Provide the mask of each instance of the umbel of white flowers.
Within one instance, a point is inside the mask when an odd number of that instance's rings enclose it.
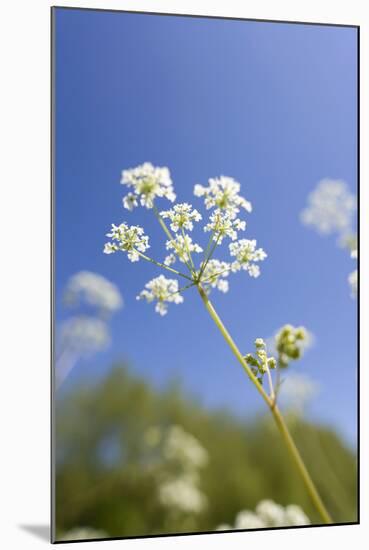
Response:
[[[285,508],[271,500],[263,500],[258,503],[254,512],[247,510],[243,510],[238,513],[235,519],[235,525],[222,524],[217,527],[217,531],[224,531],[234,529],[256,529],[272,527],[299,526],[310,524],[310,520],[299,506],[292,504],[286,506]]]
[[[193,435],[187,432],[180,425],[173,425],[165,430],[157,426],[150,427],[144,435],[145,442],[153,452],[149,455],[153,458],[150,470],[155,476],[157,484],[157,496],[160,504],[171,512],[177,512],[187,514],[199,514],[207,507],[207,499],[200,487],[200,472],[207,464],[209,459],[207,451]]]
[[[178,304],[183,302],[182,292],[192,286],[200,286],[207,293],[216,288],[222,292],[227,292],[229,288],[228,276],[232,273],[244,271],[256,279],[260,274],[259,262],[263,261],[267,255],[262,248],[257,248],[256,239],[239,239],[238,234],[246,230],[246,221],[238,217],[241,211],[250,213],[252,209],[251,203],[240,195],[240,184],[232,178],[224,176],[209,179],[208,186],[197,184],[194,188],[194,196],[203,198],[205,209],[210,211],[202,230],[210,235],[205,247],[193,241],[189,233],[205,216],[187,202],[175,204],[168,210],[159,211],[156,205],[157,199],[166,199],[174,203],[176,197],[169,170],[165,167],[156,167],[147,162],[142,165],[122,172],[121,183],[132,190],[123,199],[123,206],[131,211],[140,205],[153,211],[166,235],[165,249],[169,253],[160,261],[150,257],[146,253],[150,247],[149,240],[142,227],[123,222],[119,225],[113,224],[108,236],[111,240],[104,245],[104,253],[111,254],[119,251],[126,253],[131,263],[143,259],[185,280],[187,284],[181,287],[177,279],[167,278],[162,274],[148,282],[136,298],[155,304],[155,309],[161,316],[166,314],[170,303]],[[229,260],[214,258],[214,253],[227,238],[231,241],[228,245]],[[185,274],[172,266],[178,261],[185,266]],[[196,263],[195,254],[202,254],[200,262]]]
[[[347,184],[341,180],[334,180],[326,178],[320,181],[312,192],[308,195],[308,205],[300,214],[301,221],[306,225],[315,228],[321,235],[337,234],[339,244],[350,252],[351,258],[356,259],[358,254],[357,247],[357,236],[356,232],[353,228],[354,224],[354,215],[357,208],[357,201],[355,196],[351,193]],[[352,298],[356,298],[357,294],[357,271],[356,269],[348,275],[348,281],[351,291]]]

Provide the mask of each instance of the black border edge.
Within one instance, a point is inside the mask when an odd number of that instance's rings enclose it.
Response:
[[[50,464],[51,496],[50,503],[50,544],[60,544],[107,541],[147,539],[183,536],[205,535],[221,533],[229,533],[274,531],[320,527],[335,527],[355,525],[360,525],[360,427],[360,25],[301,21],[247,18],[224,16],[155,12],[106,8],[90,8],[71,6],[61,6],[55,5],[50,7],[50,189],[51,193],[50,210],[50,305],[50,348],[51,352],[50,371],[50,400],[51,420],[50,439],[51,443]],[[76,540],[56,540],[55,533],[55,431],[54,427],[55,417],[54,399],[55,391],[55,373],[54,362],[55,340],[55,136],[54,132],[55,126],[55,22],[56,10],[73,10],[165,16],[257,22],[331,27],[350,28],[357,30],[357,185],[358,207],[357,213],[358,235],[358,258],[357,262],[358,276],[357,311],[357,351],[358,355],[357,366],[357,457],[357,520],[353,522],[345,522],[330,524],[317,524],[313,525],[219,531],[200,531],[184,533],[166,533],[154,535],[143,535]]]

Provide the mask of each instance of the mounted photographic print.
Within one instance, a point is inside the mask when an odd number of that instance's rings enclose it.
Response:
[[[351,524],[358,522],[358,237],[358,76],[359,28],[354,26],[173,15],[59,7],[52,9],[53,362],[52,369],[52,541],[57,542]]]

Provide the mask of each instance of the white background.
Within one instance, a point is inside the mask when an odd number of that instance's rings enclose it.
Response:
[[[49,40],[50,2],[45,0],[10,0],[2,3],[0,21],[0,78],[0,116],[1,156],[0,167],[1,279],[0,292],[1,318],[0,438],[1,444],[0,463],[0,543],[3,548],[32,549],[45,547],[47,542],[26,530],[24,526],[42,526],[44,534],[49,521],[49,447],[49,373],[50,369],[49,338],[50,325],[49,304],[50,195],[49,140]],[[362,397],[361,470],[362,478],[361,526],[351,526],[250,533],[224,534],[82,544],[102,548],[150,549],[188,548],[219,548],[226,545],[236,549],[245,547],[302,548],[332,546],[337,550],[349,547],[364,548],[364,535],[369,532],[368,419],[368,259],[367,255],[369,230],[368,201],[368,71],[369,67],[368,44],[369,19],[365,11],[368,0],[298,0],[242,0],[201,0],[103,1],[71,2],[60,0],[57,5],[125,9],[273,19],[361,24],[361,211],[361,250],[364,256],[361,263],[362,299],[361,393]]]

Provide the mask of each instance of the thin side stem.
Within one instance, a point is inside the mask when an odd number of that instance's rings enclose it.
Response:
[[[304,483],[305,487],[322,519],[325,524],[331,524],[332,520],[321,498],[296,446],[280,411],[273,400],[269,397],[252,372],[231,336],[221,320],[205,292],[199,283],[197,287],[202,300],[205,306],[216,325],[235,356],[259,392],[271,411],[280,433],[286,445],[288,451]]]
[[[202,265],[204,265],[205,262],[210,251],[211,244],[213,241],[214,233],[215,235],[214,231],[212,231],[204,253]],[[200,270],[199,277],[200,278],[203,272],[203,271],[202,267]]]
[[[166,225],[155,205],[153,205],[153,210],[156,217],[158,221],[165,233],[169,240],[173,242],[173,245],[179,257],[180,257],[180,255],[178,251],[178,249],[175,243],[175,238],[170,231]],[[191,266],[185,260],[185,264],[191,273],[192,273]]]
[[[168,294],[171,296],[182,292],[196,285],[195,281],[194,283],[193,281],[192,283],[180,288],[175,292]]]
[[[157,266],[165,269],[176,274],[177,275],[187,279],[187,280],[192,281],[192,279],[186,275],[180,272],[175,269],[160,262],[156,261],[137,250],[135,251],[144,259],[156,265]]]
[[[248,376],[254,384],[256,388],[261,395],[269,407],[271,405],[271,401],[269,397],[259,382],[249,366],[246,362],[242,354],[239,350],[228,331],[223,324],[220,318],[215,310],[206,293],[202,287],[198,284],[198,290],[204,304],[210,315],[224,338],[239,362],[245,371]]]
[[[188,256],[192,269],[190,270],[194,273],[195,272],[195,268],[191,253],[189,247],[187,243],[185,234],[183,228],[184,227],[181,227],[181,231],[184,242],[184,243]]]
[[[273,384],[271,373],[269,368],[267,365],[267,369],[266,372],[268,380],[270,391],[270,397],[274,405],[275,401],[275,393],[274,389]]]
[[[200,271],[199,278],[200,279],[205,270],[206,267],[212,256],[217,245],[221,235],[219,233],[205,261],[202,266]],[[214,240],[214,235],[213,238]]]

